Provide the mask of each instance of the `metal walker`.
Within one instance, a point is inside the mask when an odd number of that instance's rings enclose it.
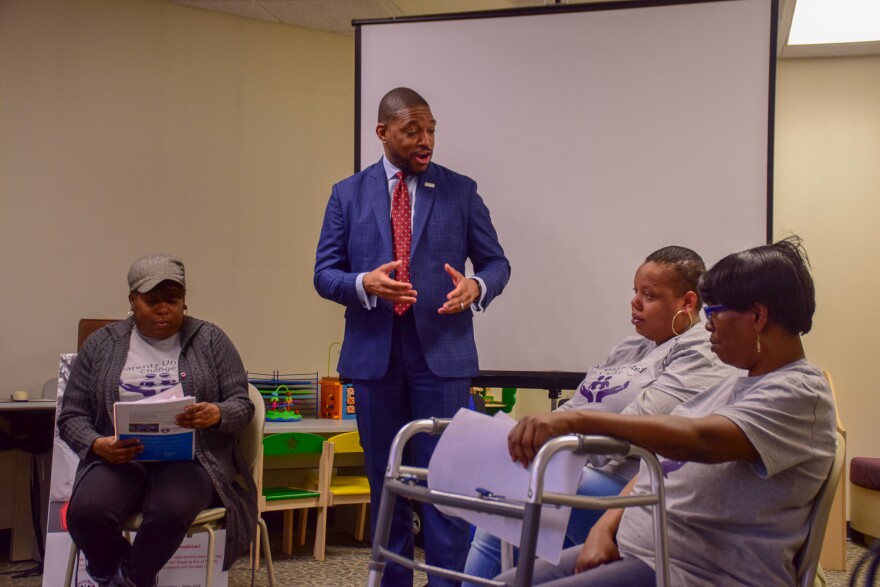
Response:
[[[669,568],[667,544],[667,524],[662,470],[654,454],[627,441],[606,436],[584,435],[566,435],[551,440],[540,449],[533,463],[526,503],[512,503],[438,491],[416,484],[427,479],[428,469],[401,465],[403,449],[412,437],[420,433],[440,435],[452,420],[432,418],[410,422],[398,432],[391,446],[370,560],[368,583],[369,587],[379,587],[387,560],[405,567],[449,579],[493,587],[504,587],[504,583],[413,561],[387,550],[394,502],[398,496],[422,502],[456,507],[523,520],[519,561],[515,583],[515,587],[527,587],[531,585],[534,566],[536,545],[542,506],[567,506],[584,509],[604,509],[654,505],[654,526],[656,586],[663,587],[669,586]],[[552,457],[562,449],[581,454],[609,455],[615,457],[637,456],[647,462],[651,481],[651,494],[634,496],[588,497],[543,491],[544,473]]]

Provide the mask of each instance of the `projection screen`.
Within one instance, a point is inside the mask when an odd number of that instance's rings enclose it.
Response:
[[[425,96],[438,123],[433,161],[476,179],[513,269],[505,292],[474,320],[482,370],[584,370],[604,359],[612,345],[635,333],[630,322],[633,274],[648,253],[672,243],[694,248],[709,266],[727,253],[765,243],[770,235],[772,200],[772,145],[777,5],[775,0],[725,0],[692,3],[624,2],[425,18],[356,22],[356,168],[366,167],[382,157],[381,145],[375,135],[378,101],[391,88],[407,85]]]

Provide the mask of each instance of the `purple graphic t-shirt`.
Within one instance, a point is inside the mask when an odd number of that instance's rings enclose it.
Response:
[[[645,398],[646,402],[660,405],[646,405],[638,410],[630,409],[626,413],[668,413],[674,406],[716,383],[731,373],[712,353],[708,342],[709,334],[700,323],[696,325],[681,335],[659,344],[640,336],[629,337],[612,350],[608,358],[601,364],[590,368],[572,398],[559,408],[565,410],[592,409],[615,413],[620,413],[640,397],[643,391],[651,389],[657,397]]]
[[[125,366],[121,374],[119,388],[120,401],[136,401],[163,391],[179,383],[178,364],[181,348],[179,333],[165,339],[156,339],[142,336],[135,327],[131,332],[130,344]]]
[[[604,363],[590,369],[573,397],[559,409],[592,409],[634,415],[656,415],[667,414],[682,402],[711,387],[736,371],[734,368],[724,365],[711,350],[708,331],[699,322],[686,332],[659,345],[642,337],[630,337],[614,348]],[[639,467],[638,459],[607,463],[607,459],[591,457],[591,463],[609,473],[628,479],[635,475]],[[673,467],[675,463],[669,463],[666,467]]]

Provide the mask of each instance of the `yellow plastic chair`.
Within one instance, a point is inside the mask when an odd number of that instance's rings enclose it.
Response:
[[[358,519],[355,530],[355,538],[361,542],[365,537],[367,507],[370,503],[371,497],[368,479],[365,475],[333,475],[330,480],[329,487],[329,499],[328,506],[355,504],[360,505],[358,512]],[[359,432],[355,431],[337,435],[327,439],[333,446],[334,456],[340,454],[358,454],[363,455],[363,449],[360,443]]]
[[[367,507],[371,500],[370,490],[367,477],[362,475],[339,475],[334,473],[329,479],[327,507],[355,504],[359,505],[355,527],[355,538],[360,541],[364,541],[367,518]],[[329,451],[329,463],[331,468],[338,465],[335,455],[346,455],[363,454],[363,449],[360,443],[359,433],[355,431],[336,435],[326,440],[325,446]],[[320,488],[320,479],[311,476],[308,481],[308,487],[315,489]]]
[[[300,546],[305,543],[307,517],[309,509],[316,509],[318,513],[315,542],[313,555],[316,560],[323,560],[326,540],[326,520],[328,504],[328,491],[330,475],[332,468],[332,447],[327,447],[324,437],[313,434],[301,432],[267,435],[263,440],[263,454],[264,464],[272,459],[297,458],[297,468],[305,467],[318,469],[312,485],[304,487],[286,486],[264,487],[262,467],[259,474],[257,482],[260,499],[259,507],[261,512],[268,511],[284,511],[284,519],[282,553],[289,555],[293,553],[293,515],[295,510],[301,510],[298,534]]]

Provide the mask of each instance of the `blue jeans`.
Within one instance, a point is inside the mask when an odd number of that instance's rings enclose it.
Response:
[[[476,532],[468,554],[464,572],[470,575],[490,579],[498,575],[501,571],[500,539],[479,528]],[[577,491],[577,495],[597,497],[618,495],[628,481],[624,478],[585,466]],[[593,525],[604,512],[604,510],[573,509],[566,531],[566,546],[578,545],[582,544]],[[461,587],[476,587],[471,584],[464,582]]]

